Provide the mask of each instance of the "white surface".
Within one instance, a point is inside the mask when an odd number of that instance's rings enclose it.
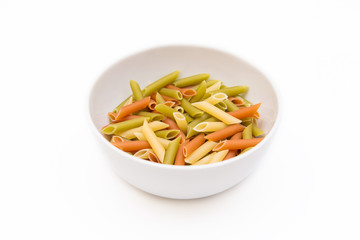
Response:
[[[278,117],[279,107],[277,94],[269,81],[261,72],[242,60],[230,54],[214,49],[190,46],[166,46],[147,50],[125,58],[114,64],[101,75],[92,88],[89,101],[89,118],[91,118],[92,126],[99,143],[105,153],[103,159],[109,160],[114,171],[122,178],[131,184],[147,192],[163,197],[178,199],[192,199],[206,197],[223,191],[235,185],[252,173],[261,160],[267,159],[267,150],[279,123]],[[100,128],[108,123],[107,113],[132,94],[130,88],[123,87],[129,79],[135,79],[143,89],[148,83],[149,79],[158,79],[176,69],[184,69],[180,72],[179,79],[203,72],[211,74],[211,79],[222,79],[227,86],[249,85],[250,89],[245,96],[255,103],[263,103],[259,112],[263,118],[258,124],[266,134],[265,139],[251,150],[233,159],[210,165],[196,166],[172,166],[140,160],[118,149],[108,142],[100,132]]]
[[[154,236],[158,239],[192,239],[197,238],[218,239],[225,236],[230,239],[359,239],[360,199],[359,195],[360,165],[358,149],[359,95],[360,38],[358,28],[360,17],[359,2],[354,0],[332,1],[245,1],[238,3],[227,1],[212,3],[208,1],[182,1],[175,4],[171,1],[134,1],[118,2],[62,1],[57,3],[46,1],[0,1],[0,104],[1,110],[0,193],[0,239],[142,239]],[[218,196],[193,201],[174,201],[151,196],[135,189],[116,177],[101,158],[102,154],[93,138],[86,122],[86,94],[90,85],[108,65],[128,54],[149,47],[168,43],[189,43],[217,47],[236,53],[262,70],[281,87],[281,93],[284,100],[284,117],[269,154],[269,160],[263,162],[255,172],[241,184]]]

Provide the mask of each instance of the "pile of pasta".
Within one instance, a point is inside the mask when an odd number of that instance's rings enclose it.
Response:
[[[141,89],[136,81],[130,80],[132,95],[115,108],[113,112],[108,113],[111,122],[101,129],[102,133],[110,137],[110,142],[118,148],[139,158],[158,163],[174,165],[199,165],[219,162],[232,158],[249,150],[263,140],[264,132],[257,126],[257,121],[260,117],[258,110],[261,104],[253,104],[243,97],[248,90],[249,86],[241,86],[227,87],[221,81],[209,79],[210,74],[200,74],[184,78],[178,79],[180,71],[175,71]]]

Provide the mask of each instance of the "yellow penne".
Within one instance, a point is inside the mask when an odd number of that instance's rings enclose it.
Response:
[[[132,139],[136,137],[134,133],[137,132],[142,132],[142,127],[143,126],[128,130],[118,134],[117,135],[128,139]],[[150,123],[149,124],[150,128],[154,131],[156,131],[167,128],[169,125],[165,123],[158,121],[154,121]]]
[[[209,92],[217,90],[219,90],[221,86],[222,82],[220,81],[217,82],[209,87],[207,88],[206,89],[206,93]]]
[[[216,152],[214,152],[204,157],[198,161],[191,165],[201,165],[208,164],[212,157],[212,156],[216,154]]]
[[[217,143],[216,142],[208,141],[207,141],[197,149],[189,156],[186,159],[185,157],[185,162],[192,164],[194,163],[203,157],[207,154],[214,148]]]
[[[136,157],[143,159],[149,159],[149,150],[151,149],[143,149],[138,151],[133,155]]]
[[[201,102],[192,103],[192,105],[201,110],[208,113],[209,114],[220,120],[226,124],[231,124],[240,123],[241,121],[241,120],[234,117],[218,108],[205,101],[201,101]]]
[[[132,96],[124,103],[123,107],[129,105],[133,103],[133,97]]]
[[[204,122],[197,124],[193,129],[198,132],[213,132],[226,128],[227,126],[229,126],[222,122]]]
[[[186,135],[187,127],[187,122],[185,117],[182,113],[178,112],[174,112],[173,115],[176,122],[181,131],[185,133]]]
[[[225,158],[226,154],[230,151],[228,150],[224,150],[219,152],[218,152],[212,156],[209,162],[209,163],[213,163],[222,161]]]
[[[217,93],[204,100],[205,101],[213,105],[214,105],[227,99],[227,95],[224,93]]]
[[[145,120],[143,125],[142,128],[142,132],[144,135],[146,139],[152,148],[157,157],[159,158],[160,162],[163,162],[165,154],[165,149],[161,143],[159,141],[156,136],[154,132],[149,125],[149,123]]]
[[[164,147],[166,150],[168,146],[171,141],[163,138],[157,137],[159,141]],[[137,139],[143,141],[147,140],[146,139],[142,132],[136,132],[134,133]]]

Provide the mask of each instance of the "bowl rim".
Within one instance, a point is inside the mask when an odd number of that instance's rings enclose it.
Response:
[[[105,69],[92,83],[87,95],[88,99],[88,111],[87,115],[90,122],[91,128],[95,133],[96,136],[111,150],[121,155],[118,155],[130,161],[136,161],[140,164],[144,164],[150,167],[162,168],[182,171],[215,168],[228,165],[246,158],[253,154],[264,146],[274,134],[278,127],[282,113],[282,105],[280,101],[279,93],[277,85],[262,71],[258,68],[234,54],[218,48],[189,44],[172,44],[168,45],[161,45],[143,49],[125,56],[115,62]],[[168,48],[198,48],[218,52],[221,54],[225,54],[240,60],[249,65],[263,75],[270,85],[273,90],[277,104],[277,112],[274,124],[263,140],[253,148],[243,154],[237,156],[227,160],[210,164],[198,165],[175,165],[161,164],[141,159],[127,153],[116,147],[106,140],[104,136],[97,129],[91,115],[91,100],[96,86],[99,81],[107,72],[120,63],[128,58],[150,51],[158,50]]]

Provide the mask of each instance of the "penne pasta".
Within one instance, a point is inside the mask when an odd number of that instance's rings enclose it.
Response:
[[[120,109],[115,118],[115,120],[118,120],[127,116],[133,113],[141,110],[147,107],[151,99],[149,98],[151,97],[147,97],[143,99],[135,102],[131,104],[125,106]]]
[[[185,162],[190,163],[190,164],[194,163],[203,157],[211,151],[217,144],[216,142],[208,141],[207,141],[197,149],[189,156],[185,158]]]
[[[156,104],[155,110],[161,113],[166,116],[172,118],[170,119],[175,120],[173,114],[174,112],[178,112],[173,109],[174,108],[169,107],[164,104],[158,104],[157,106]]]
[[[206,92],[206,82],[204,81],[202,81],[196,90],[196,95],[192,97],[191,97],[190,101],[191,103],[199,101],[202,99]]]
[[[191,117],[197,118],[201,116],[204,112],[193,106],[190,102],[185,99],[182,99],[181,102],[181,107],[183,107],[184,111],[185,111],[190,114]]]
[[[184,113],[184,109],[180,106],[176,106],[175,105],[174,110],[181,113]]]
[[[238,154],[238,150],[229,150],[229,151],[225,157],[224,160],[226,160],[234,157]],[[229,139],[232,140],[241,139],[242,137],[242,133],[240,132],[235,134]]]
[[[135,101],[139,101],[139,100],[143,99],[143,97],[141,89],[139,85],[136,81],[132,80],[130,80],[130,86],[133,93],[133,98]]]
[[[220,102],[214,105],[215,106],[225,112],[227,108],[227,106],[224,102]]]
[[[149,101],[148,108],[151,110],[155,110],[156,105],[157,105],[155,101],[152,99]]]
[[[122,137],[123,137],[127,139],[132,139],[136,137],[134,133],[137,132],[142,132],[142,128],[144,128],[140,125],[143,125],[144,119],[148,119],[144,117],[143,119],[139,120],[139,122],[142,121],[142,122],[139,126],[141,127],[129,128],[131,129],[115,134]],[[168,127],[169,127],[169,125],[163,122],[158,121],[154,121],[149,123],[150,128],[154,131],[156,131],[164,129]],[[141,118],[136,118],[139,119]]]
[[[222,83],[219,81],[216,82],[216,83],[208,87],[207,86],[206,93],[211,92],[217,90],[219,90]]]
[[[238,119],[221,110],[216,107],[205,101],[201,101],[203,102],[199,102],[193,103],[191,104],[209,114],[222,121],[226,124],[232,124],[239,123],[242,121]]]
[[[180,129],[183,133],[186,133],[187,129],[187,122],[185,117],[182,113],[178,112],[174,112],[173,114],[175,121]]]
[[[181,71],[177,70],[167,75],[152,83],[145,87],[143,91],[143,96],[149,96],[157,91],[162,88],[170,84],[175,81],[175,80],[178,76],[180,72]]]
[[[161,143],[160,143],[151,127],[150,127],[148,122],[145,120],[143,124],[142,131],[147,141],[150,145],[157,157],[159,158],[160,162],[163,162],[165,154],[165,149]]]
[[[163,138],[157,137],[159,142],[162,144],[165,149],[167,149],[168,146],[171,141]],[[138,140],[146,141],[146,139],[142,132],[135,132],[134,134]]]
[[[161,114],[148,112],[142,111],[137,113],[135,113],[139,116],[149,117],[149,121],[160,121],[164,119],[165,117],[165,116]]]
[[[111,140],[110,141],[111,143],[118,142],[125,142],[125,139],[119,136],[114,136],[116,135],[112,136]]]
[[[197,94],[195,90],[193,89],[184,89],[176,87],[172,85],[169,85],[165,87],[167,88],[177,90],[181,92],[182,96],[186,98],[191,97]]]
[[[148,141],[128,141],[124,142],[116,142],[112,143],[113,145],[122,150],[126,152],[131,152],[140,150],[146,148],[150,148],[150,145]]]
[[[165,118],[163,121],[163,122],[168,124],[169,127],[167,128],[172,129],[176,129],[180,130],[179,134],[182,138],[182,139],[181,143],[185,141],[186,138],[185,135],[173,120],[169,118]]]
[[[263,135],[264,133],[257,125],[256,121],[254,120],[253,124],[252,125],[252,134],[256,137]]]
[[[160,95],[162,94],[160,94],[157,92],[156,91],[155,100],[157,104],[164,103],[165,103],[165,101],[163,97]]]
[[[167,139],[172,139],[179,135],[180,131],[181,130],[173,129],[169,129],[171,130],[166,130],[156,131],[155,134],[157,137]]]
[[[143,159],[149,159],[149,150],[151,149],[142,149],[140,150],[135,153],[134,154],[133,156]]]
[[[207,140],[216,141],[222,140],[228,137],[232,136],[237,133],[243,131],[246,129],[243,125],[239,124],[236,124],[225,127],[225,128],[209,134],[205,137]]]
[[[262,103],[258,103],[258,104],[248,107],[241,108],[238,110],[227,113],[230,114],[232,116],[237,117],[235,118],[241,119],[249,117],[253,117],[255,113],[256,113],[259,108],[261,104]]]
[[[243,149],[256,146],[257,144],[263,140],[263,138],[251,138],[253,139],[248,139],[230,140],[226,140],[217,144],[216,147],[214,147],[213,151],[220,151],[228,149],[230,150]]]
[[[179,100],[183,99],[183,96],[179,90],[165,88],[161,88],[159,91],[160,94],[164,96],[166,96]]]
[[[225,123],[221,122],[202,122],[195,126],[193,129],[198,132],[213,132],[221,130],[227,127],[227,125]]]
[[[242,135],[242,139],[251,139],[252,137],[252,124],[249,125],[243,130]]]
[[[233,97],[243,93],[247,92],[249,88],[248,86],[237,86],[233,87],[229,87],[216,90],[209,92],[206,94],[205,95],[206,98],[213,94],[221,92],[226,94],[229,97]]]
[[[176,154],[175,159],[174,165],[185,165],[185,163],[184,158],[185,158],[183,154],[183,150],[184,146],[189,142],[187,141],[184,142],[180,144]]]
[[[183,147],[183,155],[186,157],[190,155],[192,153],[203,144],[206,140],[203,133],[201,133],[201,134],[197,136],[187,144]]]
[[[212,153],[208,155],[207,155],[198,161],[191,165],[201,165],[208,164],[213,156],[217,153],[215,152]]]
[[[107,134],[105,135],[117,134],[121,132],[125,131],[141,126],[143,121],[149,118],[143,117],[139,117],[141,118],[137,118],[120,122],[108,125],[102,129],[102,133]],[[128,138],[125,136],[121,136],[126,138]],[[129,137],[128,139],[130,139]]]
[[[177,80],[173,83],[174,86],[179,87],[179,88],[188,86],[195,85],[203,81],[203,80],[207,80],[210,76],[209,74],[199,74],[185,78]]]
[[[175,161],[175,158],[177,154],[179,145],[180,143],[181,138],[180,136],[175,139],[176,140],[171,141],[169,145],[167,150],[166,150],[163,162],[165,164],[173,165]]]
[[[217,93],[204,100],[205,101],[213,105],[214,105],[227,99],[227,95],[223,93]]]
[[[210,163],[214,163],[218,162],[223,161],[225,157],[229,151],[230,150],[224,150],[220,151],[214,154],[211,158],[209,162]]]

